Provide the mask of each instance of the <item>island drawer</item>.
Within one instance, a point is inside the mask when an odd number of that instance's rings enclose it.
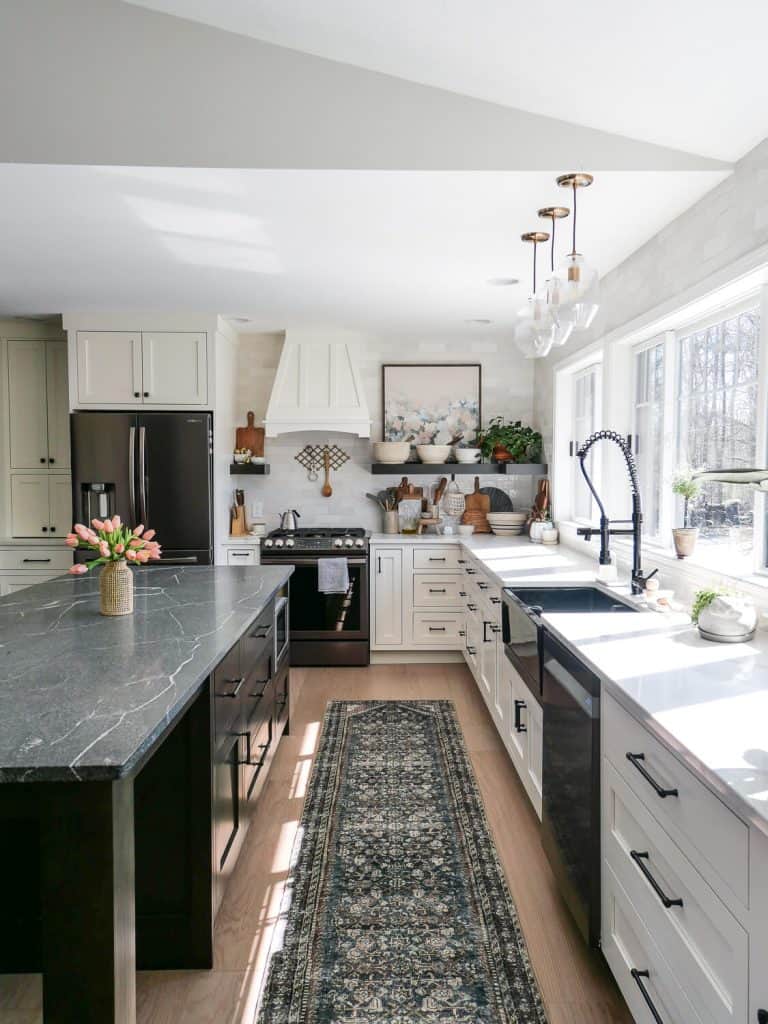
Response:
[[[603,706],[604,754],[657,821],[661,824],[723,899],[731,892],[744,906],[748,906],[748,869],[749,831],[747,826],[643,726],[621,707],[615,699],[607,694]]]
[[[430,544],[422,548],[414,546],[413,557],[413,569],[426,569],[431,571],[440,570],[448,570],[455,571],[461,569],[461,548],[457,545],[440,546]]]
[[[72,550],[63,546],[57,549],[42,547],[19,547],[7,548],[0,550],[0,571],[10,571],[33,570],[53,573],[60,572],[66,572],[73,564]]]
[[[460,612],[413,612],[413,642],[420,645],[425,644],[447,649],[457,649],[463,647],[464,641],[461,632],[464,628],[465,615]]]
[[[413,577],[413,604],[417,607],[454,607],[458,608],[462,606],[462,599],[459,592],[463,589],[463,577],[458,575],[415,573]]]
[[[727,1024],[746,1020],[748,937],[743,928],[621,777],[610,762],[603,759],[603,830],[605,859],[694,1006],[704,1020]]]
[[[245,679],[241,672],[241,646],[239,642],[227,654],[214,671],[213,676],[213,687],[216,745],[218,747],[239,730],[243,707],[241,692],[245,683]]]

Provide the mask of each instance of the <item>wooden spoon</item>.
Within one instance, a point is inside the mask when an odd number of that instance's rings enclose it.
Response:
[[[321,491],[322,496],[327,497],[332,496],[333,491],[330,482],[330,452],[326,450],[324,454],[324,461],[325,481]]]

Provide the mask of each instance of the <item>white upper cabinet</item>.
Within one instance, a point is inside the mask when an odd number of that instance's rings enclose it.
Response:
[[[141,333],[118,331],[97,331],[93,332],[77,331],[77,393],[80,404],[130,406],[142,401]]]
[[[172,405],[200,405],[206,403],[207,393],[206,370],[206,334],[187,332],[144,332],[142,336],[143,404]]]
[[[10,470],[69,470],[70,454],[66,343],[62,341],[30,340],[9,340],[8,346]]]
[[[128,408],[138,406],[198,406],[207,404],[208,394],[207,336],[205,332],[182,332],[76,331],[77,405]]]

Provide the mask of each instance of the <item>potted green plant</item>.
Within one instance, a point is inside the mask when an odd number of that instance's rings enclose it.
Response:
[[[700,485],[688,469],[677,473],[672,482],[672,492],[683,498],[683,527],[672,530],[675,549],[678,559],[682,559],[692,554],[695,549],[698,533],[698,528],[689,526],[689,503],[700,493]]]
[[[496,462],[514,461],[520,463],[534,463],[540,461],[542,449],[542,438],[540,433],[525,425],[519,420],[512,422],[505,422],[503,416],[496,416],[490,420],[485,430],[478,433],[478,439],[484,458],[490,458]]]

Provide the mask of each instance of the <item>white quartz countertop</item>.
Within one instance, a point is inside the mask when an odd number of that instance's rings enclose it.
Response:
[[[641,614],[617,616],[611,613],[553,614],[542,616],[549,629],[599,675],[607,691],[666,744],[736,812],[768,834],[768,635],[761,629],[749,643],[721,644],[703,640],[686,614],[648,611]],[[501,538],[492,536],[450,537],[402,537],[377,535],[371,540],[416,543],[459,543],[502,585],[560,586],[564,584],[595,581],[596,561],[565,545],[547,546],[532,543],[526,538]],[[630,592],[625,580],[610,588],[626,596]]]

